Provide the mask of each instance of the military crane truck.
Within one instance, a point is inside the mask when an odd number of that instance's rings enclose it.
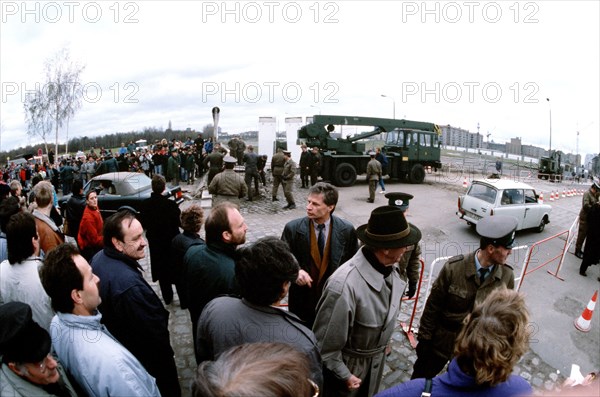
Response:
[[[441,152],[440,145],[441,130],[438,126],[432,123],[404,120],[349,116],[315,115],[311,123],[302,127],[298,132],[298,138],[310,147],[318,147],[321,155],[321,168],[320,175],[325,180],[331,181],[337,186],[344,187],[351,186],[355,183],[357,175],[366,173],[367,164],[370,159],[366,149],[366,143],[362,140],[383,133],[385,141],[383,149],[388,159],[388,164],[383,173],[391,178],[418,184],[423,182],[427,168],[437,171],[441,167],[440,156]],[[331,134],[335,129],[336,124],[342,129],[347,126],[365,126],[374,129],[351,137],[341,138],[332,138]]]

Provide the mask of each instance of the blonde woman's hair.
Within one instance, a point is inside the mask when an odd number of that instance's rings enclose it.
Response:
[[[529,317],[523,295],[515,291],[503,288],[495,290],[480,304],[476,306],[472,313],[466,318],[462,329],[457,338],[454,352],[460,367],[466,372],[474,376],[477,384],[493,386],[506,381],[512,373],[514,366],[529,348],[529,338],[528,325]]]

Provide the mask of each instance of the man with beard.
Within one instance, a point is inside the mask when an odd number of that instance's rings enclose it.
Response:
[[[165,309],[159,298],[144,278],[138,260],[144,258],[147,242],[143,236],[143,227],[135,216],[135,210],[129,207],[122,207],[105,221],[103,233],[104,249],[95,255],[91,263],[93,271],[102,281],[100,285],[100,294],[102,302],[98,309],[103,315],[103,321],[110,333],[132,353],[155,379],[161,395],[179,397],[181,393],[168,327],[169,312]]]
[[[198,245],[190,247],[184,257],[184,278],[187,284],[186,289],[188,293],[188,304],[193,327],[193,339],[196,343],[197,323],[204,306],[217,296],[237,292],[237,286],[235,282],[235,264],[236,248],[245,242],[247,226],[236,205],[225,202],[212,209],[205,223],[205,229],[206,245]]]

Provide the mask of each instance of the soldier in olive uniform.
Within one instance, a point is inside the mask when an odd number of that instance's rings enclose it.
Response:
[[[317,147],[313,147],[311,155],[309,169],[310,167],[310,182],[311,186],[315,185],[318,181],[318,177],[321,169],[321,156]]]
[[[402,279],[408,282],[408,288],[405,295],[409,298],[411,298],[415,295],[417,286],[420,276],[421,265],[420,261],[421,255],[421,249],[419,244],[409,246],[399,262],[398,267],[399,272]],[[389,205],[399,207],[406,217],[409,206],[409,200],[413,199],[414,195],[398,192],[393,193],[388,193],[384,195],[389,201]]]
[[[445,263],[433,285],[422,315],[418,332],[417,359],[415,363],[412,378],[433,378],[441,371],[452,356],[456,338],[462,326],[463,320],[472,310],[476,303],[481,303],[495,288],[514,288],[514,273],[512,268],[505,264],[514,244],[515,231],[518,224],[516,218],[510,216],[496,215],[483,218],[477,225],[477,232],[481,237],[479,250],[465,256],[459,255],[451,258]]]
[[[213,207],[225,201],[233,203],[239,206],[240,202],[240,198],[244,197],[247,193],[247,186],[242,176],[237,174],[234,170],[234,167],[237,162],[237,159],[228,155],[223,158],[225,165],[225,169],[213,177],[208,189],[209,193],[213,195],[212,205]]]
[[[588,226],[587,221],[588,213],[593,206],[599,202],[600,185],[598,182],[594,182],[584,194],[582,198],[582,207],[579,214],[579,225],[578,234],[575,247],[575,254],[578,258],[583,259],[582,247],[586,238]]]
[[[223,168],[223,160],[224,154],[216,147],[211,154],[207,155],[203,162],[204,168],[209,168],[208,177],[208,185],[210,185],[215,175],[221,172]]]
[[[282,177],[284,165],[286,160],[281,148],[278,148],[276,154],[273,155],[271,163],[271,166],[273,177],[272,201],[278,201],[277,194],[279,186],[282,182]]]
[[[369,198],[366,202],[372,203],[374,202],[376,189],[380,178],[382,177],[382,170],[381,163],[375,159],[376,153],[372,151],[369,154],[371,158],[367,165],[367,172],[366,170],[368,185],[369,183]]]
[[[297,167],[295,162],[292,160],[290,151],[284,151],[285,164],[284,164],[282,176],[284,195],[288,204],[282,208],[287,209],[295,209],[296,207],[294,199],[292,192],[294,183],[295,171]]]

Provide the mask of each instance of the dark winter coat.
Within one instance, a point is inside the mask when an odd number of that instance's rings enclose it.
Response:
[[[146,231],[150,252],[150,261],[153,281],[160,280],[167,283],[173,283],[175,278],[175,273],[170,251],[173,238],[179,234],[180,220],[180,209],[176,202],[160,194],[152,192],[151,197],[147,199],[142,203],[141,217],[141,223]]]
[[[331,214],[330,255],[327,269],[320,280],[313,280],[312,286],[299,286],[292,282],[290,288],[288,301],[290,310],[311,326],[316,315],[315,310],[326,280],[338,267],[353,257],[358,249],[358,243],[356,231],[352,224]],[[292,252],[302,269],[314,275],[312,268],[316,268],[311,254],[310,237],[310,220],[307,216],[288,222],[285,226],[281,238],[288,243]]]

